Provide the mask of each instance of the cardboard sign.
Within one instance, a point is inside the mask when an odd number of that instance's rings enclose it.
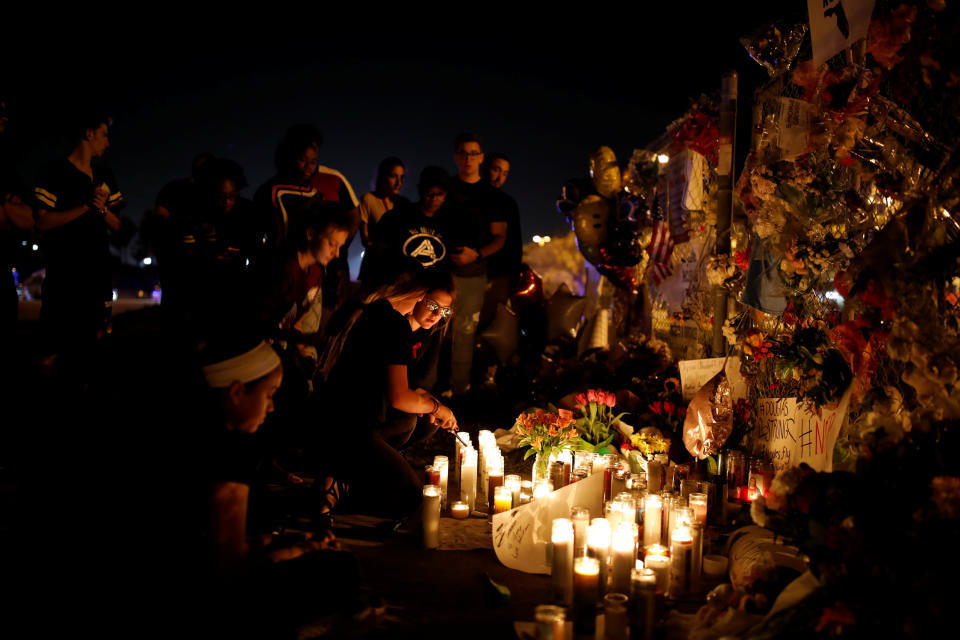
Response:
[[[681,382],[683,400],[689,402],[700,388],[718,373],[724,362],[724,358],[710,358],[694,360],[682,360],[678,362]],[[731,397],[733,401],[746,397],[747,384],[740,373],[740,358],[732,355],[727,361],[725,370],[731,391]]]
[[[503,513],[494,514],[492,525],[493,546],[498,559],[506,567],[528,573],[550,574],[550,567],[547,563],[547,548],[551,541],[552,523],[555,518],[568,518],[572,506],[584,506],[588,508],[592,517],[602,517],[602,486],[603,474],[599,473],[555,491],[546,497]]]
[[[704,206],[703,176],[707,168],[706,158],[697,152],[690,149],[685,149],[671,156],[666,169],[666,188],[663,192],[665,199],[663,210],[668,212],[668,216],[671,234],[676,242],[683,242],[687,240],[686,222],[691,210],[702,210]]]
[[[676,244],[671,258],[672,274],[666,278],[656,287],[657,297],[667,304],[667,310],[670,314],[682,312],[688,289],[698,281],[699,277],[701,256],[704,251],[704,243],[702,238],[695,237],[678,248]]]
[[[832,471],[833,449],[846,416],[850,394],[849,389],[835,408],[822,407],[819,415],[809,410],[795,398],[761,398],[756,403],[755,439],[770,457],[776,471],[805,463],[817,471]]]
[[[809,148],[814,110],[813,105],[805,101],[782,96],[779,100],[780,107],[778,123],[779,127],[777,134],[777,145],[781,152],[782,159],[790,160],[804,153]]]
[[[849,47],[862,38],[866,37],[875,0],[807,0],[813,56],[813,66],[818,67],[838,53]]]

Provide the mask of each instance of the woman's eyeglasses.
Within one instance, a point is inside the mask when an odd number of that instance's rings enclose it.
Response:
[[[424,299],[424,304],[427,310],[432,314],[440,314],[444,319],[448,319],[453,313],[453,309],[450,307],[443,307],[436,302],[430,299]]]

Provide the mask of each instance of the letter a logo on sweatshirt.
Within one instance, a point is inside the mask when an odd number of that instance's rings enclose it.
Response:
[[[411,235],[405,242],[403,246],[403,252],[408,256],[416,260],[424,267],[429,267],[444,259],[446,252],[445,247],[440,239],[433,234],[421,232]]]
[[[436,254],[432,245],[428,239],[424,239],[416,249],[411,252],[411,257],[424,257],[431,261],[436,261]]]

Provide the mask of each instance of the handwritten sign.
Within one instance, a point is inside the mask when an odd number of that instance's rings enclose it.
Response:
[[[658,297],[666,303],[668,313],[672,314],[682,311],[688,289],[698,278],[699,257],[704,250],[704,243],[698,236],[682,244],[682,251],[675,246],[671,259],[672,274],[662,281],[657,288]],[[675,244],[680,242],[674,238]]]
[[[724,358],[709,358],[694,360],[681,360],[678,364],[681,378],[682,396],[684,401],[690,401],[699,389],[718,373],[723,365]],[[746,383],[740,373],[740,357],[729,357],[727,361],[725,370],[731,391],[731,397],[734,401],[746,397]]]
[[[756,416],[755,437],[770,457],[776,471],[805,463],[818,471],[832,471],[833,449],[846,416],[849,399],[849,390],[834,408],[822,407],[819,415],[808,409],[795,398],[761,398],[756,403]]]
[[[838,53],[849,47],[862,38],[866,37],[875,0],[807,0],[814,67],[818,67]]]
[[[592,517],[602,517],[602,485],[603,473],[593,475],[553,492],[549,496],[500,514],[494,514],[492,526],[493,546],[498,559],[506,567],[528,573],[550,574],[550,567],[547,563],[547,548],[551,541],[553,519],[569,517],[571,506],[587,506]]]
[[[812,104],[805,101],[782,96],[779,100],[779,127],[777,133],[777,145],[781,152],[783,159],[790,160],[804,153],[808,149],[814,115],[814,108]]]

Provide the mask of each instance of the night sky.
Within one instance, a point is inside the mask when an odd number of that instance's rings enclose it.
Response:
[[[453,172],[452,141],[458,131],[475,131],[483,138],[485,151],[504,151],[512,158],[511,175],[504,189],[519,201],[525,235],[562,232],[568,225],[553,207],[565,179],[587,174],[587,155],[599,144],[611,145],[624,165],[633,148],[645,146],[686,110],[690,99],[717,90],[724,70],[739,70],[742,104],[749,101],[749,91],[767,78],[765,71],[748,57],[738,38],[787,11],[770,3],[737,2],[735,11],[680,2],[613,12],[549,13],[519,21],[511,7],[499,3],[488,12],[453,18],[449,6],[418,16],[324,10],[291,15],[292,24],[275,16],[254,19],[232,16],[216,23],[183,25],[179,17],[139,15],[135,25],[113,14],[105,37],[93,38],[64,21],[38,54],[32,40],[3,41],[3,91],[11,116],[11,136],[22,150],[23,172],[28,180],[39,163],[59,153],[58,124],[74,99],[107,104],[114,117],[108,160],[128,201],[126,214],[138,221],[166,182],[188,175],[191,157],[202,150],[236,160],[245,168],[250,185],[243,194],[251,198],[255,188],[273,174],[273,149],[287,127],[300,121],[316,124],[325,134],[320,163],[341,170],[359,195],[370,189],[377,162],[392,154],[404,160],[409,175],[402,194],[416,200],[416,178],[424,166],[437,163]],[[806,3],[794,2],[795,15],[802,19]]]

